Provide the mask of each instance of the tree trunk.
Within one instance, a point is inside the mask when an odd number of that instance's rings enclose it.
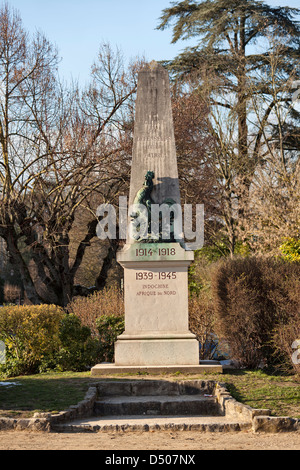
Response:
[[[251,183],[249,163],[248,144],[247,108],[247,96],[246,57],[245,28],[245,17],[242,13],[240,20],[239,37],[239,64],[237,72],[237,78],[238,82],[237,91],[237,105],[238,127],[238,164],[237,172],[239,180],[238,197],[239,195],[239,207],[238,212],[241,219],[244,217],[245,207],[245,202],[247,201],[249,189]]]
[[[14,233],[10,229],[5,238],[7,245],[7,249],[20,274],[20,275],[28,301],[33,304],[38,304],[42,303],[42,299],[37,292],[29,271],[28,267],[25,262],[23,258],[17,245],[17,240]]]
[[[112,266],[113,260],[115,259],[117,250],[119,246],[119,242],[116,238],[116,240],[110,240],[110,243],[107,254],[103,261],[102,267],[98,277],[96,281],[96,288],[99,290],[103,289],[106,285],[108,274],[109,271]]]

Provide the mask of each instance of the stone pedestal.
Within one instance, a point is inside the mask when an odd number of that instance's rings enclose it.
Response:
[[[115,366],[140,366],[181,365],[199,365],[199,346],[195,336],[189,331],[188,322],[188,268],[194,257],[193,252],[184,250],[179,243],[137,243],[130,245],[126,245],[125,249],[119,252],[117,259],[124,269],[125,325],[125,332],[119,336],[115,345]]]

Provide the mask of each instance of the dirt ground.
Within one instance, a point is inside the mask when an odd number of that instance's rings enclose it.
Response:
[[[247,432],[201,433],[192,431],[178,432],[154,432],[86,433],[50,433],[18,431],[1,431],[0,436],[0,450],[125,450],[223,450],[300,450],[300,432],[271,434]]]

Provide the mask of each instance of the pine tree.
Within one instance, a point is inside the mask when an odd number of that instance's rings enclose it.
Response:
[[[238,238],[244,241],[246,211],[251,197],[251,186],[256,172],[264,163],[270,153],[271,145],[284,158],[297,159],[299,150],[299,130],[300,114],[293,102],[295,95],[295,83],[300,84],[299,60],[300,56],[300,25],[297,19],[300,9],[285,7],[272,7],[260,0],[205,0],[199,1],[186,0],[173,2],[169,8],[164,9],[157,29],[163,30],[168,27],[173,29],[173,43],[182,40],[195,41],[195,46],[187,48],[171,61],[165,63],[175,80],[185,83],[188,79],[194,83],[195,91],[202,94],[211,110],[211,135],[215,138],[216,148],[214,165],[223,189],[222,211],[221,216],[230,251],[233,254]]]
[[[172,2],[172,6],[163,10],[158,29],[162,30],[168,27],[173,27],[173,44],[180,39],[189,39],[194,38],[199,43],[192,47],[188,48],[181,54],[167,64],[177,78],[182,78],[196,71],[205,70],[206,77],[218,76],[217,89],[219,96],[223,93],[230,94],[235,97],[231,105],[215,98],[214,103],[232,109],[237,114],[239,166],[244,183],[249,186],[255,166],[255,152],[251,156],[253,160],[249,166],[249,135],[247,122],[249,94],[248,80],[252,73],[257,74],[261,70],[265,71],[269,66],[268,58],[272,48],[269,37],[284,38],[284,48],[278,66],[282,75],[282,80],[287,80],[293,75],[294,80],[299,79],[300,39],[300,29],[299,22],[295,20],[296,15],[300,13],[300,9],[285,7],[272,7],[258,0],[206,0],[198,2],[190,0],[185,0],[180,2]],[[269,93],[264,81],[256,83],[256,93]],[[265,48],[263,52],[255,52],[252,47],[259,41]],[[259,148],[259,142],[256,142],[255,148]],[[299,119],[298,113],[294,118]]]

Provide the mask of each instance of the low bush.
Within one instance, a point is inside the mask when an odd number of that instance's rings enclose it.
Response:
[[[288,237],[286,238],[285,238],[280,248],[284,258],[289,261],[300,261],[300,239],[290,238],[292,237]]]
[[[114,358],[114,343],[119,335],[124,331],[124,302],[122,292],[115,286],[95,292],[86,298],[80,297],[75,298],[68,306],[68,311],[80,319],[81,324],[89,328],[93,338],[97,339],[99,343],[98,358],[99,362],[113,362]]]
[[[280,361],[279,365],[283,372],[288,373],[292,370],[300,377],[300,314],[296,317],[291,319],[290,324],[279,324],[274,332],[273,339],[274,350],[275,350]]]
[[[299,318],[300,306],[300,263],[295,262],[291,263],[280,259],[272,259],[253,257],[245,258],[228,258],[216,264],[212,277],[212,291],[218,322],[219,331],[229,342],[232,355],[243,366],[249,368],[257,368],[261,363],[274,364],[278,359],[278,351],[274,347],[273,337],[277,327],[290,324],[291,319]]]
[[[0,340],[4,342],[6,346],[6,362],[2,365],[0,370],[7,375],[19,375],[33,373],[37,372],[41,363],[51,361],[59,347],[59,334],[60,322],[64,315],[64,311],[59,307],[52,305],[42,305],[38,306],[9,306],[0,308]]]
[[[124,306],[123,295],[121,291],[115,287],[111,287],[98,291],[87,297],[76,297],[67,307],[68,312],[72,313],[78,317],[83,325],[89,327],[93,336],[98,336],[99,334],[96,323],[96,319],[101,316],[124,316]]]
[[[100,345],[99,340],[92,338],[89,328],[81,325],[80,319],[71,314],[67,314],[59,307],[52,305],[42,305],[38,306],[9,306],[0,308],[0,340],[4,342],[6,347],[5,363],[0,366],[0,374],[7,376],[12,376],[32,374],[42,372],[53,369],[61,371],[83,371],[95,364],[100,359]]]
[[[124,329],[124,308],[122,295],[116,288],[96,293],[87,298],[77,298],[69,305],[69,314],[59,307],[52,305],[28,306],[8,306],[0,308],[0,340],[6,344],[5,364],[0,365],[0,374],[7,376],[13,376],[38,373],[53,369],[61,371],[83,371],[88,369],[98,362],[112,361],[114,354],[114,343],[117,337]]]
[[[96,320],[96,324],[98,331],[100,339],[100,347],[101,361],[112,362],[114,361],[114,343],[117,339],[117,336],[123,332],[125,327],[125,323],[124,316],[118,315],[102,315]]]
[[[212,359],[218,355],[218,339],[215,333],[215,319],[214,306],[208,290],[201,290],[198,294],[192,291],[189,298],[189,327],[191,332],[195,334],[197,339],[199,342],[199,356],[201,360],[206,359]]]
[[[92,338],[90,329],[86,326],[82,326],[80,319],[73,314],[65,314],[60,323],[59,336],[60,343],[59,348],[55,356],[55,360],[56,368],[65,371],[83,371],[94,365],[97,360],[100,353],[100,348],[99,341]]]

